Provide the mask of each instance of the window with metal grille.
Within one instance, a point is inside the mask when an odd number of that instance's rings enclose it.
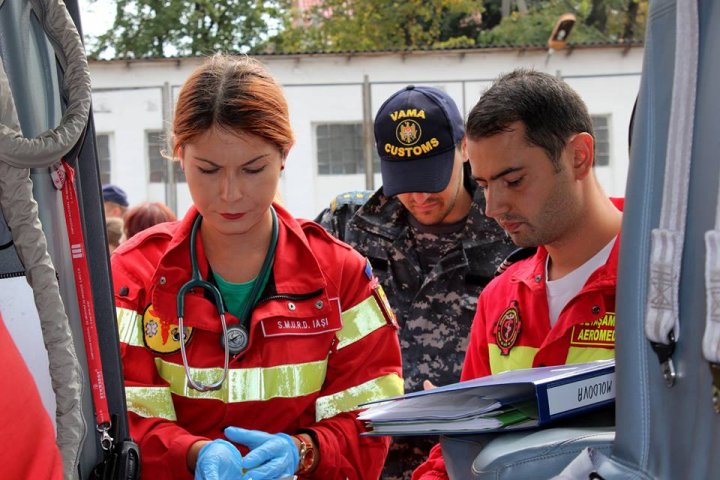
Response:
[[[316,125],[317,154],[319,175],[365,174],[365,167],[363,153],[363,128],[362,123],[323,123]],[[380,172],[380,167],[378,152],[373,147],[373,172]]]
[[[149,179],[150,183],[167,183],[167,162],[172,162],[175,181],[177,183],[185,182],[185,176],[180,166],[179,162],[167,159],[161,153],[167,149],[164,137],[164,132],[160,131],[146,131],[146,137],[147,153],[149,168]]]
[[[595,166],[610,166],[610,146],[609,123],[609,115],[592,115],[591,118],[593,125],[595,141]]]
[[[107,184],[111,183],[111,165],[110,142],[110,134],[96,134],[96,146],[97,150],[101,184]]]

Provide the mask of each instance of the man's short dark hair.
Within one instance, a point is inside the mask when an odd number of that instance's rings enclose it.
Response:
[[[510,73],[500,76],[482,96],[469,114],[466,127],[466,133],[469,139],[476,140],[489,137],[507,131],[510,124],[520,121],[524,124],[526,139],[529,143],[544,149],[555,166],[559,168],[560,156],[570,136],[577,133],[586,132],[594,136],[591,119],[585,104],[577,93],[565,82],[549,74],[525,69],[518,69]]]

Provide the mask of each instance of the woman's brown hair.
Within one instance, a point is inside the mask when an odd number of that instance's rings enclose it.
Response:
[[[173,124],[173,138],[172,153],[176,159],[182,146],[213,127],[218,127],[230,132],[239,132],[259,137],[276,146],[284,158],[294,143],[289,117],[288,105],[281,88],[259,61],[246,56],[234,56],[215,54],[193,72],[181,89],[177,102]]]
[[[133,237],[136,234],[156,224],[171,221],[175,221],[176,217],[172,210],[164,204],[160,202],[144,202],[129,209],[124,218],[124,228],[126,239]]]

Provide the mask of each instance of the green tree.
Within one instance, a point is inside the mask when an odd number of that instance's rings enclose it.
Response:
[[[94,57],[133,58],[180,56],[191,56],[211,53],[216,51],[235,52],[247,52],[266,41],[272,35],[273,25],[278,23],[275,19],[281,16],[282,6],[277,2],[257,0],[224,0],[219,2],[215,0],[117,0],[115,21],[111,29],[97,38],[89,41],[89,50]]]
[[[292,11],[287,17],[283,32],[267,44],[267,48],[287,52],[314,51],[360,51],[417,48],[473,46],[478,33],[482,9],[475,0],[411,0],[386,2],[388,0],[326,0],[305,12]]]
[[[269,52],[357,51],[445,48],[506,45],[544,45],[559,15],[569,12],[576,14],[577,20],[570,39],[571,43],[598,41],[643,40],[648,0],[525,0],[529,10],[525,14],[515,11],[503,18],[501,14],[501,0],[389,0],[324,0],[310,9],[298,11],[294,0],[117,0],[114,26],[108,32],[87,42],[91,56],[107,58],[133,58],[201,55],[216,51],[257,53]]]
[[[537,0],[528,2],[529,12],[524,15],[515,12],[504,18],[494,28],[481,31],[478,40],[478,46],[505,45],[544,45],[558,17],[564,13],[572,13],[576,15],[577,20],[570,37],[570,43],[633,41],[643,40],[645,31],[644,26],[647,14],[648,0]]]

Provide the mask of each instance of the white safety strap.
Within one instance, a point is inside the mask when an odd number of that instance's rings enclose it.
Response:
[[[704,357],[709,363],[713,379],[712,398],[715,411],[720,413],[720,187],[716,204],[716,216],[714,229],[705,233],[706,256],[705,267],[706,307],[706,323],[702,347]]]
[[[709,363],[712,376],[712,399],[715,411],[720,414],[720,193],[719,195],[716,208],[716,220],[714,229],[705,233],[706,252],[705,273],[706,297],[706,323],[702,346],[704,357]]]
[[[705,233],[706,255],[705,271],[706,293],[706,326],[703,341],[703,353],[707,361],[714,363],[720,363],[720,195],[717,206],[715,228]]]
[[[679,285],[687,209],[688,186],[693,139],[693,130],[696,90],[699,36],[698,31],[698,9],[696,0],[676,0],[676,34],[673,85],[665,168],[662,206],[659,226],[652,231],[649,286],[645,327],[645,333],[658,354],[663,365],[666,382],[670,385],[674,384],[675,373],[671,355],[674,343],[679,337]]]

